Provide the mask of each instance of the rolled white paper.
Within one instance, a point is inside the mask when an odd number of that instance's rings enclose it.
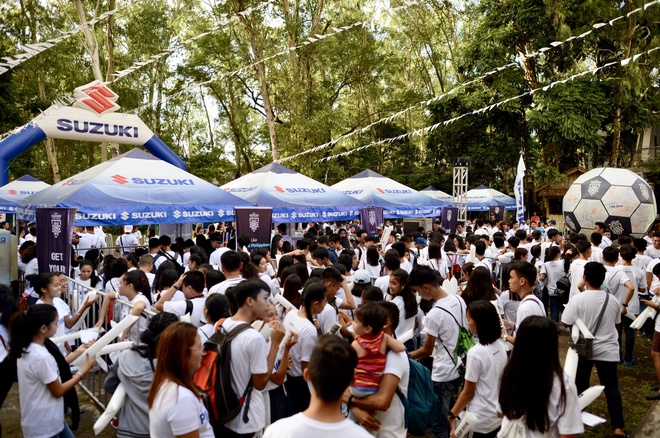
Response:
[[[463,415],[461,420],[459,424],[457,425],[455,430],[455,434],[457,438],[462,438],[467,437],[474,427],[477,421],[477,417],[473,414],[466,411]]]
[[[184,314],[179,317],[180,321],[181,322],[185,322],[190,323],[191,321],[191,315],[189,314]]]
[[[84,364],[86,354],[94,358],[105,347],[111,343],[119,334],[133,325],[139,318],[139,316],[133,315],[127,315],[122,321],[118,323],[102,337],[98,340],[84,353],[76,359],[74,360],[73,365],[80,367]]]
[[[261,333],[262,336],[267,340],[269,339],[273,331],[272,327],[267,323],[263,321],[259,320],[255,320],[252,324],[252,327]]]
[[[61,336],[55,338],[51,338],[51,341],[56,344],[59,344],[80,338],[82,332],[78,331],[80,332],[71,333]],[[97,327],[90,329],[87,330],[91,330],[96,331],[100,333],[103,332],[103,328],[95,328]]]
[[[414,329],[410,329],[399,337],[398,336],[398,340],[404,343],[412,339],[414,334]]]
[[[90,341],[95,341],[97,340],[99,336],[99,332],[98,331],[93,329],[88,329],[90,330],[84,330],[80,331],[80,339],[82,343],[86,343]]]
[[[630,327],[637,330],[641,329],[645,323],[648,318],[655,318],[657,311],[651,307],[647,307],[644,311],[640,313]]]
[[[578,341],[579,337],[579,333],[580,333],[579,329],[576,324],[575,324],[571,326],[571,336],[572,340],[574,343]]]
[[[588,339],[594,339],[594,337],[588,328],[581,319],[577,318],[575,322],[575,326],[576,324],[580,330],[585,338]]]
[[[622,315],[630,319],[634,322],[636,319],[635,315],[630,312],[626,312],[626,314],[624,315]]]
[[[100,356],[100,355],[96,357],[96,362],[101,370],[106,373],[108,372],[108,366],[105,360]]]
[[[605,387],[598,385],[597,386],[593,386],[587,389],[579,395],[578,403],[581,411],[591,404],[594,400],[600,396],[603,391]]]
[[[283,307],[288,311],[294,308],[293,304],[281,295],[277,295],[275,298],[278,304],[279,304]]]
[[[451,286],[452,292],[453,295],[457,295],[459,289],[458,282],[455,277],[452,276],[449,281]]]
[[[96,355],[107,355],[116,352],[122,351],[128,349],[132,346],[133,342],[131,341],[124,341],[108,345],[102,348]]]
[[[100,434],[117,414],[123,405],[126,397],[126,392],[122,383],[120,383],[117,387],[104,412],[94,424],[93,428],[95,435]]]
[[[576,351],[571,348],[568,348],[566,358],[563,369],[564,369],[564,373],[570,377],[575,380],[579,358],[579,357]]]

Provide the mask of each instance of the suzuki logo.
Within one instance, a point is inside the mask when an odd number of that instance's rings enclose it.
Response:
[[[119,96],[99,81],[94,81],[86,85],[78,87],[74,90],[74,95],[77,99],[74,106],[84,109],[93,111],[100,115],[101,115],[107,112],[113,112],[118,110],[121,107],[115,103]]]
[[[121,175],[118,174],[111,177],[113,181],[117,183],[122,185],[128,183],[128,179]]]
[[[15,190],[9,190],[8,193],[13,195],[17,194],[17,191]]]
[[[385,191],[383,189],[379,188],[375,189],[382,194],[385,194]]]
[[[286,190],[278,186],[274,186],[275,190],[281,193],[284,193],[285,191]]]
[[[122,212],[120,216],[122,220],[127,220],[130,216],[128,212]]]
[[[177,210],[176,209],[173,213],[174,219],[175,217],[177,219],[181,217],[181,212]]]

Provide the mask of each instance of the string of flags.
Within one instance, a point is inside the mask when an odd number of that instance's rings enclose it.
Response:
[[[226,26],[252,14],[252,13],[268,7],[272,4],[272,0],[269,0],[254,7],[250,7],[244,10],[238,12],[234,15],[223,14],[216,25],[208,28],[203,32],[195,36],[188,38],[165,49],[144,61],[136,61],[131,66],[126,69],[117,71],[112,75],[114,78],[106,84],[111,84],[128,75],[169,55],[173,52],[186,46],[206,36],[226,27]]]
[[[107,11],[87,22],[87,25],[78,25],[69,31],[63,32],[60,36],[43,42],[30,44],[19,44],[19,49],[23,50],[23,53],[19,53],[12,56],[7,56],[0,58],[3,60],[0,64],[0,75],[5,73],[18,66],[28,60],[53,47],[61,42],[66,40],[88,27],[92,26],[108,17],[129,7],[129,3],[127,5]]]
[[[431,104],[438,102],[462,89],[482,80],[487,77],[512,67],[519,67],[523,60],[537,57],[545,53],[571,41],[585,38],[596,30],[600,29],[606,26],[612,26],[617,22],[630,16],[641,12],[656,4],[660,4],[660,0],[655,0],[645,4],[641,7],[635,9],[626,14],[621,15],[612,19],[607,22],[599,22],[592,25],[592,30],[587,31],[578,35],[572,36],[562,41],[555,41],[550,43],[549,46],[543,47],[533,52],[519,55],[515,61],[493,69],[467,82],[458,85],[446,92],[427,100],[416,103],[411,106],[399,111],[392,115],[375,121],[363,127],[342,135],[334,139],[322,144],[293,155],[279,159],[278,162],[281,163],[292,160],[292,159],[329,148],[348,138],[370,131],[371,128],[382,123],[389,123],[404,115],[410,111],[420,107],[425,107]]]
[[[170,100],[184,93],[189,89],[193,87],[206,85],[215,81],[220,80],[244,73],[255,67],[278,57],[286,55],[314,43],[350,30],[359,27],[365,27],[370,23],[362,20],[348,25],[340,27],[330,27],[332,32],[310,36],[298,45],[290,47],[253,63],[232,71],[222,74],[218,76],[214,76],[207,80],[199,82],[195,82],[183,87],[181,90],[169,96]],[[410,0],[405,2],[400,6],[391,9],[391,12],[397,12],[419,4],[416,0]],[[162,100],[143,105],[128,112],[136,114],[145,109],[158,105]]]
[[[442,121],[430,126],[414,130],[408,133],[374,142],[340,153],[319,159],[317,162],[321,163],[332,159],[350,155],[356,152],[379,145],[391,143],[413,137],[430,133],[442,126],[446,126],[466,117],[485,113],[512,101],[541,92],[545,92],[560,84],[564,84],[568,82],[584,76],[590,75],[595,76],[599,71],[610,67],[619,65],[623,67],[627,66],[638,61],[640,57],[647,56],[655,51],[660,50],[660,46],[619,61],[612,61],[594,69],[575,74],[565,79],[556,81],[542,87],[536,88],[518,95],[470,112],[464,113],[456,117]]]

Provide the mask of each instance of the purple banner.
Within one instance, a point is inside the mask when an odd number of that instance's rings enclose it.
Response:
[[[250,242],[247,245],[247,250],[250,251],[254,249],[265,248],[270,248],[272,212],[272,208],[268,207],[235,207],[236,221],[236,236],[246,236]]]
[[[63,272],[70,275],[71,253],[71,243],[73,232],[75,215],[78,209],[52,208],[36,208],[36,215],[37,239],[38,249],[37,254],[39,270],[40,273],[53,272]]]
[[[491,206],[490,209],[490,220],[494,219],[498,221],[503,221],[504,219],[504,214],[505,210],[504,206]]]
[[[446,230],[450,234],[456,232],[456,227],[458,219],[458,208],[454,207],[443,207],[441,215],[442,225]]]
[[[372,207],[368,208],[360,208],[360,216],[363,229],[370,235],[376,235],[378,226],[384,224],[383,208],[379,207]]]

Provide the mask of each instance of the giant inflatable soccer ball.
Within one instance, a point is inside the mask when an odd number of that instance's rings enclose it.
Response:
[[[571,231],[590,235],[594,230],[596,222],[603,222],[609,226],[612,236],[629,235],[636,237],[642,237],[651,226],[656,216],[656,202],[654,194],[649,184],[638,175],[626,169],[614,168],[597,168],[587,172],[579,177],[569,188],[563,199],[563,213],[565,222]]]

